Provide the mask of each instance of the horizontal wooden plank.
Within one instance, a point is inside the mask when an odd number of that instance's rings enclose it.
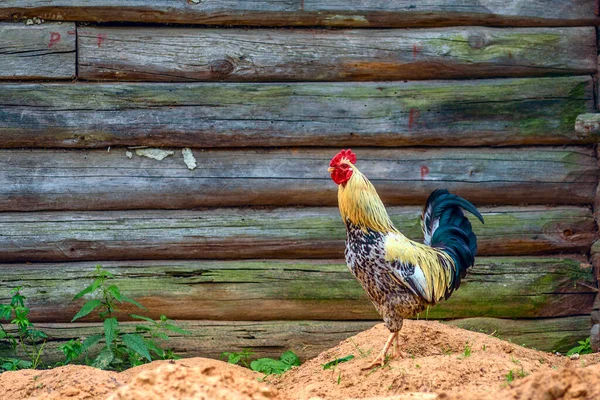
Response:
[[[75,23],[33,25],[29,26],[22,24],[0,23],[0,79],[16,79],[20,80],[33,79],[71,79],[75,77],[76,69],[76,40]]]
[[[556,26],[600,24],[594,12],[594,2],[590,0],[530,0],[526,2],[515,0],[467,0],[459,2],[448,0],[437,0],[425,2],[417,2],[406,0],[387,1],[383,0],[330,0],[326,2],[315,0],[229,0],[192,2],[184,0],[13,0],[0,4],[0,19],[8,19],[39,16],[47,20],[60,20],[106,22],[182,23],[187,24],[282,26],[313,26],[318,25],[348,27],[400,27],[468,25],[517,26]]]
[[[165,348],[172,347],[176,353],[185,357],[205,357],[219,359],[224,351],[240,351],[244,349],[252,349],[255,353],[253,357],[271,357],[278,358],[284,351],[293,350],[304,361],[314,357],[323,351],[338,345],[341,341],[368,329],[381,321],[372,321],[263,321],[178,321],[179,325],[192,332],[191,336],[172,333],[170,340],[164,344]],[[578,341],[588,336],[590,327],[589,316],[574,316],[561,318],[522,320],[512,320],[488,318],[474,318],[448,321],[453,325],[476,331],[494,332],[503,339],[545,351],[557,351],[566,352]],[[85,338],[102,332],[102,325],[98,323],[51,323],[47,324],[35,324],[49,336],[43,352],[44,360],[48,365],[65,359],[60,346],[71,339]],[[0,347],[0,357],[11,356],[10,349]],[[133,330],[133,324],[125,322],[122,330],[127,333]],[[6,326],[7,330],[13,332],[15,326]]]
[[[589,336],[590,326],[590,317],[586,315],[573,317],[541,319],[523,320],[518,320],[487,318],[472,318],[447,321],[449,324],[469,330],[491,334],[505,340],[509,340],[516,344],[544,351],[553,351],[566,352],[575,346],[576,342]]]
[[[285,351],[292,350],[303,360],[310,359],[326,349],[336,346],[339,342],[370,328],[381,321],[268,321],[264,322],[252,321],[177,321],[179,325],[192,332],[191,336],[174,333],[168,333],[171,339],[164,343],[164,348],[173,348],[176,353],[184,357],[203,357],[219,359],[222,353],[228,351],[239,351],[250,348],[254,351],[256,357],[269,357],[278,358]],[[36,324],[36,327],[42,329],[49,337],[43,352],[44,362],[51,364],[65,359],[60,346],[71,339],[84,338],[104,331],[100,323],[51,323],[49,324]],[[123,332],[134,332],[134,324],[125,322],[123,326]],[[10,350],[0,346],[0,357],[11,356]],[[8,332],[14,332],[14,326],[7,326]],[[96,354],[99,349],[94,349],[90,354]]]
[[[316,206],[337,204],[337,188],[328,175],[327,169],[330,159],[339,149],[310,149],[249,150],[196,150],[197,168],[190,171],[183,162],[181,152],[160,161],[138,156],[128,159],[123,149],[85,151],[69,150],[0,150],[0,208],[4,211],[143,209],[169,209],[214,206],[280,206],[297,205]],[[422,204],[434,189],[445,187],[480,206],[486,204],[588,204],[593,202],[597,185],[598,166],[592,149],[581,147],[542,148],[470,149],[355,149],[359,159],[358,166],[372,181],[387,205]]]
[[[78,77],[88,80],[176,81],[226,80],[231,81],[329,81],[423,79],[562,75],[595,73],[597,67],[597,51],[594,27],[552,28],[497,28],[469,27],[414,30],[263,30],[229,30],[177,28],[85,27],[78,30]]]
[[[343,261],[321,260],[195,261],[153,261],[101,262],[104,267],[115,274],[114,284],[120,287],[123,293],[148,307],[148,313],[153,319],[165,314],[175,319],[256,320],[300,320],[305,319],[328,320],[358,320],[375,319],[379,317],[360,285],[349,272]],[[452,298],[430,309],[426,315],[430,318],[498,317],[507,318],[526,318],[590,314],[596,293],[594,277],[590,265],[577,258],[489,258],[481,257]],[[61,264],[1,264],[3,291],[0,295],[0,302],[10,301],[9,289],[20,285],[31,310],[30,319],[37,322],[69,322],[86,300],[72,301],[73,296],[92,282],[89,276],[97,263],[80,262]],[[121,315],[127,319],[127,312],[137,312],[134,308],[124,306]],[[92,315],[85,320],[95,320]]]
[[[598,135],[590,131],[574,132],[576,116],[594,111],[593,81],[588,77],[535,78],[455,81],[372,83],[266,84],[225,84],[219,83],[163,84],[4,84],[0,85],[0,147],[51,147],[162,146],[191,147],[310,146],[318,143],[323,146],[468,146],[596,143]]]
[[[332,208],[218,209],[190,211],[167,211],[147,210],[141,211],[0,213],[0,261],[5,262],[23,262],[89,260],[194,259],[285,258],[343,258],[345,231],[337,208]],[[533,206],[525,208],[511,207],[481,208],[486,224],[481,224],[472,217],[474,230],[478,237],[479,255],[536,255],[558,253],[587,253],[596,238],[596,225],[590,208]],[[409,238],[421,241],[420,207],[390,207],[389,211],[393,221]]]
[[[577,133],[586,134],[586,135],[591,133],[596,134],[600,133],[600,113],[591,113],[587,114],[582,114],[577,117],[575,125],[575,130]]]

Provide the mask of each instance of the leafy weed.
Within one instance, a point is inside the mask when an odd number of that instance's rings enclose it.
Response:
[[[280,375],[289,370],[295,366],[300,366],[301,364],[300,360],[296,354],[291,351],[286,351],[280,356],[279,361],[271,358],[261,358],[251,362],[250,367],[252,370],[263,373],[267,375],[275,374]]]
[[[48,336],[42,331],[35,328],[28,318],[30,310],[25,304],[26,297],[22,295],[20,286],[18,286],[11,291],[12,296],[10,304],[0,304],[0,319],[10,323],[16,325],[16,334],[8,332],[0,322],[0,341],[8,341],[15,358],[7,357],[0,357],[0,371],[13,371],[28,368],[37,368],[41,366],[41,356]],[[27,359],[23,360],[18,357],[19,350],[27,355]]]

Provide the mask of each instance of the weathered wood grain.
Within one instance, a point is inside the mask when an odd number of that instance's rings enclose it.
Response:
[[[518,320],[487,318],[472,318],[447,321],[447,323],[464,329],[491,334],[505,340],[511,340],[513,343],[540,350],[565,352],[573,348],[577,341],[589,337],[590,319],[588,315],[572,317],[525,320]]]
[[[594,111],[593,83],[591,77],[561,77],[459,81],[368,83],[270,84],[125,84],[1,84],[0,92],[0,147],[52,147],[163,146],[200,147],[287,146],[311,146],[317,143],[323,146],[468,146],[596,143],[599,135],[588,131],[574,132],[576,116]]]
[[[281,258],[343,258],[345,231],[337,208],[328,208],[232,209],[213,209],[201,211],[173,211],[141,210],[101,212],[68,212],[0,213],[0,261],[5,262],[23,262],[89,260],[196,259]],[[486,224],[481,224],[472,217],[474,230],[478,238],[478,251],[480,255],[537,255],[557,253],[587,253],[596,238],[596,226],[590,208],[536,206],[524,208],[511,207],[481,208]],[[388,211],[397,227],[410,238],[421,241],[420,207],[390,207]]]
[[[363,290],[342,261],[321,260],[195,261],[153,261],[101,262],[104,267],[115,274],[114,282],[123,293],[148,307],[148,315],[156,319],[163,313],[174,319],[259,320],[290,320],[313,319],[365,320],[380,318]],[[596,293],[595,282],[590,265],[576,258],[527,257],[521,258],[489,258],[481,257],[451,299],[431,308],[426,315],[431,318],[497,317],[506,318],[533,318],[590,314]],[[0,295],[0,302],[10,301],[10,288],[21,286],[31,311],[30,320],[37,322],[69,322],[86,300],[72,301],[73,296],[92,282],[89,276],[97,263],[78,263],[60,264],[3,264],[1,282],[4,289]],[[140,311],[125,305],[120,315],[127,319],[126,313]],[[85,319],[93,322],[94,315]]]
[[[29,26],[22,24],[0,23],[0,79],[16,79],[20,80],[33,79],[71,79],[75,77],[76,67],[76,40],[75,23],[33,25]]]
[[[224,351],[240,351],[244,349],[251,349],[255,352],[254,357],[271,357],[278,358],[284,351],[293,350],[304,361],[316,356],[323,351],[335,346],[347,338],[369,329],[380,321],[276,321],[254,322],[244,321],[177,321],[180,325],[191,331],[191,335],[173,334],[164,347],[172,347],[176,353],[185,357],[205,357],[218,359]],[[556,351],[567,352],[577,341],[589,335],[590,316],[575,316],[561,318],[512,320],[488,318],[473,318],[449,321],[450,324],[475,331],[495,332],[499,337],[517,344],[545,351]],[[43,352],[44,362],[51,364],[65,359],[59,347],[70,340],[85,338],[102,332],[102,325],[98,323],[50,323],[48,324],[35,324],[49,336]],[[122,327],[124,332],[134,331],[134,324],[125,322]],[[0,356],[13,356],[8,348],[0,347]],[[14,326],[7,326],[8,331],[14,332]]]
[[[4,211],[146,209],[168,209],[219,206],[303,205],[308,206],[337,205],[337,186],[331,181],[326,169],[331,158],[339,149],[309,149],[249,150],[221,150],[195,151],[198,167],[189,171],[183,162],[180,151],[160,161],[136,156],[128,160],[123,149],[84,151],[70,150],[1,150],[0,155],[0,208]],[[387,205],[422,204],[434,189],[445,187],[480,206],[486,204],[588,204],[594,201],[598,171],[593,149],[582,147],[541,148],[471,149],[358,149],[358,166],[372,181]]]
[[[589,114],[582,114],[577,117],[575,124],[575,132],[583,134],[596,134],[600,133],[600,113],[591,113]]]
[[[423,79],[561,75],[594,73],[597,68],[597,51],[594,27],[554,28],[515,28],[505,29],[478,27],[445,28],[416,30],[270,30],[227,30],[178,28],[86,27],[78,29],[78,77],[88,80],[178,81],[226,80],[231,81],[328,81]]]
[[[176,353],[184,357],[205,357],[219,359],[224,351],[239,351],[250,348],[255,352],[255,356],[278,358],[285,351],[292,350],[303,360],[310,359],[326,349],[336,346],[339,342],[370,328],[380,321],[264,321],[177,321],[179,325],[192,332],[190,336],[169,332],[170,340],[164,343],[164,348],[173,348]],[[51,364],[65,359],[59,347],[71,339],[83,338],[103,332],[101,323],[51,323],[49,324],[36,324],[36,327],[42,329],[49,337],[43,352],[45,362]],[[124,322],[123,332],[134,332],[134,323]],[[0,356],[12,356],[9,349],[0,346]],[[14,332],[14,326],[8,326],[7,331]],[[98,349],[91,353],[96,354]]]
[[[348,27],[401,27],[467,25],[516,26],[556,26],[600,24],[594,13],[594,4],[592,0],[530,0],[525,2],[517,0],[470,0],[458,2],[449,0],[439,0],[424,2],[404,0],[391,1],[373,0],[320,1],[316,0],[236,0],[202,1],[197,4],[182,0],[13,0],[0,4],[0,19],[8,19],[39,16],[47,20],[64,20],[106,22],[130,22],[276,26],[313,26],[318,25]]]

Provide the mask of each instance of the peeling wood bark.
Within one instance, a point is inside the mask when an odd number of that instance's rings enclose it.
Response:
[[[123,293],[148,307],[150,316],[157,319],[162,313],[174,319],[261,320],[291,320],[314,319],[364,320],[380,318],[361,287],[349,272],[344,262],[335,260],[195,261],[154,261],[100,262],[104,267],[115,275],[114,282]],[[576,258],[525,257],[519,258],[479,257],[457,292],[447,301],[442,302],[429,310],[428,318],[496,317],[507,318],[534,318],[590,314],[596,293],[591,266]],[[60,264],[2,264],[2,286],[8,288],[20,286],[27,297],[31,320],[37,322],[69,322],[86,300],[72,301],[73,296],[91,283],[89,276],[98,262]],[[123,305],[120,316],[127,319],[127,313],[136,312],[134,308]],[[0,302],[10,301],[7,292],[0,294]]]
[[[327,208],[233,209],[215,209],[195,211],[168,211],[146,210],[141,211],[0,213],[0,261],[5,262],[22,262],[92,260],[188,259],[293,258],[343,258],[345,231],[336,207]],[[512,207],[482,208],[485,226],[472,217],[473,228],[478,238],[478,251],[480,255],[536,255],[558,253],[587,253],[596,238],[596,226],[590,209],[575,207],[538,207]],[[388,211],[397,227],[411,239],[421,241],[420,207],[389,207]]]
[[[5,211],[145,209],[168,209],[216,206],[279,206],[302,205],[308,206],[337,205],[336,187],[325,170],[337,149],[306,149],[256,150],[219,150],[197,151],[197,168],[191,171],[186,168],[180,152],[161,161],[138,157],[127,159],[124,150],[103,151],[27,150],[1,150],[0,155],[0,207]],[[593,202],[598,181],[598,170],[593,150],[585,147],[546,147],[509,149],[412,149],[408,150],[356,149],[361,170],[370,178],[387,205],[422,204],[434,189],[445,187],[479,206],[486,204],[589,204]]]
[[[75,24],[71,23],[57,24],[48,24],[28,26],[22,24],[0,23],[0,79],[9,80],[54,79],[71,79],[75,77],[76,63],[76,39]]]
[[[76,148],[118,146],[235,147],[262,146],[310,146],[318,143],[323,146],[454,146],[582,144],[595,143],[599,135],[589,131],[574,131],[576,116],[594,111],[593,84],[591,77],[546,78],[390,83],[249,84],[198,84],[0,84],[0,147],[72,147]]]
[[[429,1],[425,3],[406,0],[389,1],[375,0],[330,0],[326,2],[315,0],[243,0],[203,1],[197,4],[182,0],[84,0],[13,0],[0,4],[0,19],[15,19],[38,16],[48,20],[60,20],[106,22],[180,23],[185,24],[279,26],[313,26],[320,25],[338,27],[397,27],[475,25],[510,26],[559,26],[600,24],[599,20],[594,14],[594,4],[589,0],[575,0],[566,2],[562,0],[488,0],[484,2],[476,0],[457,1],[445,0]]]
[[[558,28],[520,28],[502,29],[478,27],[467,27],[421,30],[282,30],[275,33],[271,30],[219,30],[211,29],[86,27],[78,29],[78,52],[79,78],[89,80],[172,81],[204,81],[208,80],[247,81],[324,81],[424,79],[588,74],[596,72],[597,64],[596,36],[594,27]]]
[[[575,124],[575,132],[587,135],[592,134],[596,135],[600,133],[600,113],[591,113],[589,114],[582,114],[577,117]]]

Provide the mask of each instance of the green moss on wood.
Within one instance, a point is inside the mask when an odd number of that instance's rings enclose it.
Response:
[[[289,319],[352,319],[379,318],[363,290],[347,269],[343,262],[327,261],[255,261],[107,262],[102,264],[116,276],[114,282],[129,296],[148,303],[150,313],[156,317],[163,313],[179,319]],[[578,260],[565,258],[490,258],[480,257],[457,292],[447,301],[441,303],[429,311],[430,318],[451,318],[481,316],[511,318],[524,318],[575,315],[590,312],[595,295],[593,275],[590,268],[582,269]],[[5,266],[3,280],[7,293],[0,293],[0,302],[8,300],[10,288],[21,284],[31,303],[32,321],[69,321],[81,304],[70,299],[88,283],[86,277],[94,263],[59,265]]]

